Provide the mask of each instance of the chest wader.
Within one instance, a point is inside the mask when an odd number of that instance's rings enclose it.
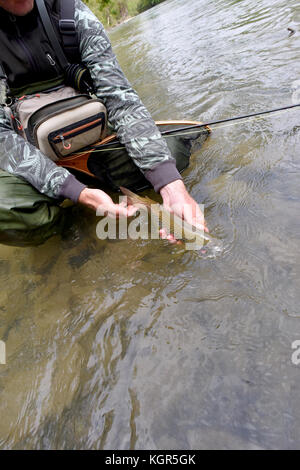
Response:
[[[40,193],[32,186],[22,178],[10,174],[4,171],[0,170],[0,243],[8,245],[18,246],[37,245],[44,243],[49,238],[54,235],[61,233],[65,225],[67,212],[58,205],[56,200],[50,198]]]

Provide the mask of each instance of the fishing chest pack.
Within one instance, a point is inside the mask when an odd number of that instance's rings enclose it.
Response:
[[[64,87],[49,93],[41,93],[34,96],[25,96],[18,99],[16,103],[12,106],[12,112],[11,116],[14,129],[28,141],[39,149],[47,156],[53,160],[58,160],[99,141],[104,138],[106,131],[106,124],[107,118],[106,109],[100,100],[92,98],[90,95],[79,93],[71,87]]]

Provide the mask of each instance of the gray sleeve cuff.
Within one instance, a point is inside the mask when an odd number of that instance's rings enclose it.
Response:
[[[182,178],[176,167],[175,160],[167,160],[161,163],[160,163],[153,168],[145,172],[144,175],[153,186],[156,192],[159,192],[162,187],[176,180],[182,180]]]
[[[67,198],[71,200],[76,203],[77,203],[80,194],[87,186],[83,184],[76,179],[74,175],[70,174],[65,180],[60,189],[59,193],[59,197]]]

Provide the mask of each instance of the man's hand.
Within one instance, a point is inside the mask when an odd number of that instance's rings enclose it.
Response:
[[[204,216],[198,204],[188,193],[182,180],[176,180],[161,188],[160,193],[163,199],[163,204],[166,209],[182,218],[190,224],[206,232],[209,232],[205,222]],[[166,238],[171,241],[176,241],[172,234],[167,235],[164,230],[161,233],[162,238]]]
[[[125,203],[115,204],[110,197],[103,190],[95,189],[85,188],[81,193],[79,197],[78,202],[83,204],[103,214],[107,214],[112,217],[129,217],[135,214],[138,209],[131,204],[126,205]]]

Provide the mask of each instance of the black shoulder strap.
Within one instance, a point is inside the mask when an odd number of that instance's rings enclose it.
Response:
[[[66,51],[67,55],[71,60],[71,62],[76,63],[78,62],[79,50],[79,42],[78,37],[75,26],[75,19],[74,21],[75,13],[75,0],[60,0],[60,19],[59,24],[60,32],[62,37],[64,50]]]
[[[5,80],[7,79],[7,77],[3,67],[0,61],[0,79]]]
[[[69,63],[59,42],[48,12],[46,5],[44,0],[36,0],[36,4],[39,12],[40,17],[42,21],[44,28],[49,40],[53,47],[57,58],[62,70],[65,70]],[[67,0],[64,0],[60,3],[63,3]]]

